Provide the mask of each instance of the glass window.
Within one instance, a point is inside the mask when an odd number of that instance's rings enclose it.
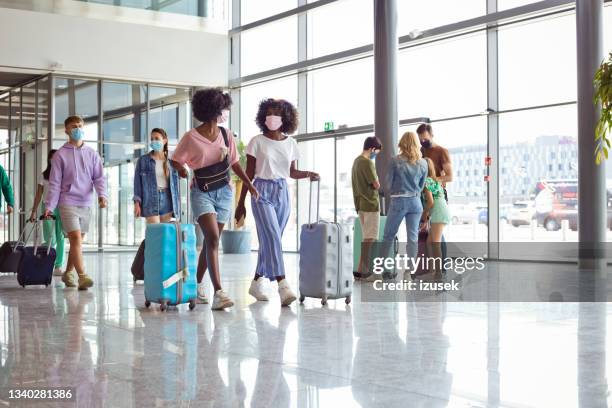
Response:
[[[241,34],[241,75],[248,75],[268,70],[287,65],[297,62],[297,16],[292,16],[287,18],[246,31]]]
[[[240,138],[246,144],[254,136],[261,133],[255,122],[260,100],[268,98],[286,99],[297,107],[297,75],[285,78],[266,82],[241,88],[240,103],[241,101]]]
[[[442,118],[484,112],[487,106],[486,35],[479,34],[403,50],[398,54],[398,111],[400,119],[419,117]],[[449,61],[461,61],[461,63],[453,63],[449,70]]]
[[[372,135],[371,133],[338,138],[336,144],[337,178],[336,176],[337,196],[337,203],[336,216],[337,222],[346,224],[352,226],[357,215],[354,204],[352,188],[352,168],[354,160],[361,154],[364,139]]]
[[[374,122],[374,102],[373,57],[361,60],[313,71],[308,74],[308,132],[324,131],[325,122],[333,122],[336,128],[341,125],[354,126],[370,124]]]
[[[108,245],[119,245],[119,232],[121,227],[120,218],[120,201],[119,196],[121,189],[120,181],[119,178],[120,166],[113,166],[104,168],[107,183],[108,203],[114,203],[114,205],[110,205],[108,209],[102,212],[103,226],[103,244]]]
[[[0,149],[8,148],[9,144],[8,136],[9,134],[9,94],[5,94],[0,97]]]
[[[0,217],[0,237],[3,241],[7,241],[9,238],[9,224],[8,226],[9,219],[6,213],[6,203],[3,199]],[[1,165],[10,176],[8,164],[9,162],[8,157],[8,153],[2,153],[0,156],[0,167]],[[0,135],[7,131],[0,128]]]
[[[173,88],[152,86],[149,88],[150,96],[149,130],[157,127],[162,128],[167,132],[169,139],[171,145],[177,144],[179,138],[191,127],[190,92],[188,88]],[[144,139],[148,140],[148,131],[144,131]]]
[[[128,108],[137,105],[146,104],[146,86],[138,84],[120,83],[104,81],[102,86],[103,88],[103,108],[105,112],[112,111],[123,108]]]
[[[447,0],[431,0],[427,1],[397,1],[398,13],[398,35],[406,35],[415,29],[420,31],[465,20],[486,14],[486,1],[480,0],[465,0],[461,1]]]
[[[20,111],[22,122],[21,120],[22,131],[21,129],[22,142],[31,144],[35,142],[36,138],[36,82],[25,85],[22,89],[22,105]]]
[[[167,2],[159,5],[159,11],[175,13],[189,15],[198,16],[198,0],[177,0],[179,1]]]
[[[123,6],[139,8],[150,8],[152,3],[152,0],[120,0],[121,5]]]
[[[164,106],[157,108],[151,108],[149,115],[149,125],[150,129],[161,128],[165,130],[168,135],[170,143],[177,144],[180,136],[178,130],[179,109],[177,104],[170,105]]]
[[[21,186],[14,184],[14,190],[20,189],[23,195],[19,206],[27,211],[32,209],[38,177],[36,166],[36,127],[37,123],[36,110],[37,101],[36,96],[36,82],[32,82],[22,88],[22,107],[21,111],[22,121],[22,136],[23,146],[20,153],[20,158],[22,162],[23,172],[23,181]]]
[[[537,2],[539,0],[498,0],[498,9],[499,11],[518,7]]]
[[[300,142],[299,145],[300,158],[298,164],[298,168],[305,170],[310,170],[319,173],[321,177],[318,201],[319,211],[319,219],[333,223],[335,219],[334,202],[335,177],[334,170],[335,151],[333,138],[312,141]],[[298,215],[296,227],[308,223],[310,182],[307,180],[302,180],[298,182],[298,198],[299,202],[297,206]],[[311,212],[311,221],[315,220],[316,205],[314,203]],[[314,196],[313,199],[316,198],[316,192],[313,192]],[[316,187],[315,183],[312,187]]]
[[[57,78],[55,82],[55,106],[56,110],[53,140],[55,149],[60,146],[69,138],[65,133],[64,121],[68,116],[79,115],[83,117],[85,124],[84,128],[85,134],[84,141],[98,141],[98,116],[97,118],[98,106],[97,81],[85,81],[66,78]],[[94,148],[95,143],[88,144]]]
[[[104,121],[104,140],[112,143],[103,143],[104,160],[105,164],[121,162],[128,160],[135,157],[135,153],[138,149],[143,147],[143,143],[133,143],[136,139],[134,128],[135,122],[140,122],[134,120],[134,114],[121,117],[115,118]]]
[[[78,115],[82,116],[86,120],[90,117],[97,117],[98,113],[97,86],[96,82],[76,80],[74,82],[75,98]]]
[[[574,14],[534,21],[527,24],[514,25],[499,30],[499,101],[501,109],[510,109],[519,107],[532,106],[576,100],[576,74],[575,18]]]
[[[147,86],[140,84],[118,83],[103,81],[103,100],[104,114],[103,137],[104,144],[103,151],[105,164],[123,162],[135,158],[144,146],[142,139],[146,133],[142,128],[146,123],[146,110]]]
[[[10,103],[9,146],[15,146],[21,142],[20,135],[21,121],[21,117],[19,113],[21,109],[21,89],[20,88],[13,90],[10,94]]]
[[[500,208],[507,208],[506,216],[509,224],[500,224],[500,237],[502,241],[521,242],[537,241],[542,242],[577,241],[579,234],[571,229],[577,229],[577,163],[569,159],[569,169],[561,174],[554,174],[557,168],[562,171],[562,165],[555,165],[549,150],[560,148],[569,151],[577,151],[577,140],[576,105],[517,112],[499,115],[499,134],[500,152],[513,152],[516,157],[524,157],[523,152],[528,151],[532,160],[515,161],[509,169],[510,184],[501,188],[499,194]],[[561,229],[563,220],[567,220],[569,229],[565,234]],[[521,209],[515,208],[516,203],[523,205]],[[533,221],[537,226],[531,227]]]
[[[48,106],[49,98],[48,91],[49,81],[46,77],[38,81],[38,114],[37,118],[39,123],[38,125],[39,131],[39,139],[46,140],[48,137]],[[44,150],[46,151],[46,147]]]
[[[297,7],[297,0],[252,0],[244,1],[241,1],[241,25],[242,25],[268,17]]]
[[[609,2],[605,5],[604,10],[604,50],[612,50],[612,3]]]
[[[347,0],[335,2],[329,5],[316,8],[308,13],[308,59],[313,58],[373,43],[373,7],[371,2],[360,0]],[[340,29],[343,35],[337,35]]]
[[[487,224],[488,220],[488,210],[486,197],[488,186],[482,177],[473,176],[479,171],[472,166],[484,165],[484,159],[487,155],[487,117],[474,117],[470,118],[432,123],[435,142],[449,150],[454,173],[453,182],[447,184],[448,200],[452,224],[445,227],[444,235],[448,242],[487,242],[488,236]],[[416,126],[401,127],[401,134],[407,130],[416,131]],[[459,163],[467,163],[467,168],[463,168]]]

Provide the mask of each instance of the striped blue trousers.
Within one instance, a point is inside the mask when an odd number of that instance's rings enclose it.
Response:
[[[256,274],[274,280],[279,276],[285,276],[282,248],[282,236],[290,214],[289,192],[287,183],[285,179],[268,180],[264,179],[255,179],[254,184],[260,195],[259,201],[251,198],[251,206],[256,225],[259,245]]]

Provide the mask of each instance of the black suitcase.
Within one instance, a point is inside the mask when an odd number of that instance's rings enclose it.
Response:
[[[6,273],[7,272],[17,273],[22,259],[23,253],[18,249],[24,247],[29,239],[33,231],[35,226],[33,225],[26,237],[27,226],[22,231],[17,241],[6,241],[0,248],[0,272]]]
[[[54,235],[52,235],[47,247],[37,245],[39,233],[37,234],[34,246],[19,247],[16,249],[22,253],[22,258],[17,273],[17,279],[19,284],[23,287],[30,285],[43,285],[48,286],[52,281],[53,271],[56,258],[56,250],[52,248]],[[43,217],[35,223],[32,229],[39,232],[40,224],[44,219]]]
[[[4,273],[8,272],[17,273],[19,265],[21,261],[22,257],[22,252],[16,249],[20,246],[23,246],[23,243],[18,241],[7,241],[0,246],[0,272]]]
[[[144,280],[144,265],[145,241],[143,240],[140,245],[137,252],[132,264],[131,269],[132,274],[134,282],[136,282],[139,280]]]

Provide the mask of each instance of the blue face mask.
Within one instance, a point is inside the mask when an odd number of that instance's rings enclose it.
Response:
[[[155,140],[150,143],[150,146],[153,151],[158,152],[162,151],[164,145],[162,141],[156,140]]]
[[[79,141],[83,139],[84,135],[84,130],[81,128],[80,128],[76,127],[78,128],[73,128],[71,131],[71,137],[73,140],[78,142]]]
[[[370,159],[374,160],[377,157],[378,153],[379,152],[371,152],[370,155]]]

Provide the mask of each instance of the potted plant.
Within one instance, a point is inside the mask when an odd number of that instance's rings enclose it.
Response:
[[[237,253],[241,254],[250,252],[251,248],[251,232],[243,226],[238,227],[232,213],[232,216],[229,223],[229,228],[224,230],[221,235],[221,244],[224,253]],[[232,173],[232,182],[234,186],[234,208],[233,212],[234,214],[239,200],[242,185],[242,180]],[[242,140],[239,140],[236,145],[241,167],[246,169],[246,156],[245,151],[246,147]]]
[[[595,141],[596,139],[595,159],[596,163],[600,164],[603,158],[608,159],[609,150],[612,146],[608,135],[612,128],[612,51],[606,60],[603,61],[596,73],[594,79],[595,91],[594,104],[601,104],[601,115],[596,128]]]

